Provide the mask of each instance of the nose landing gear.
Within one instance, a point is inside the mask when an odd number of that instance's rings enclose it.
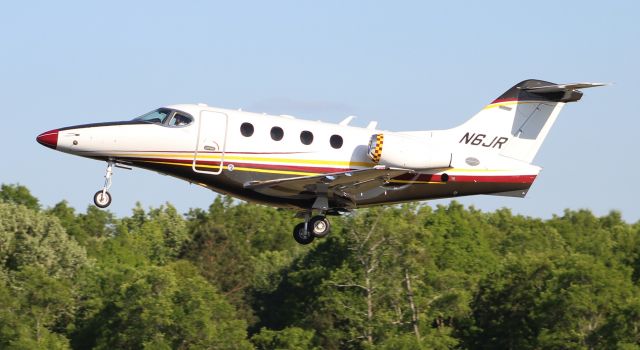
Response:
[[[112,182],[111,178],[113,174],[113,169],[114,161],[108,161],[108,165],[106,171],[105,177],[105,181],[104,185],[102,189],[95,193],[93,199],[96,206],[103,209],[109,206],[112,201],[112,197],[108,190],[111,186]]]
[[[328,235],[330,231],[330,223],[326,216],[322,215],[317,215],[309,219],[310,213],[305,213],[305,222],[300,223],[296,225],[293,231],[293,236],[297,243],[304,245],[310,244],[315,238],[322,238]]]

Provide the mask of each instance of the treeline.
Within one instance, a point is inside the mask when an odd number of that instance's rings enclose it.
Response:
[[[193,209],[183,215],[169,204],[147,210],[138,205],[128,217],[120,218],[91,206],[82,214],[63,201],[46,209],[21,185],[2,185],[0,192],[0,348],[5,349],[525,349],[640,349],[640,223],[626,224],[617,211],[598,218],[587,210],[566,210],[563,215],[546,220],[513,215],[507,208],[487,213],[452,202],[449,206],[407,205],[374,208],[333,219],[331,236],[304,247],[296,244],[290,234],[295,220],[292,212],[233,201],[219,196],[207,210]]]

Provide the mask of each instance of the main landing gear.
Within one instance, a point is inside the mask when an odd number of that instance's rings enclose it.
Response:
[[[320,238],[324,237],[329,234],[330,230],[330,223],[326,216],[322,215],[317,215],[309,219],[310,214],[308,212],[305,216],[305,222],[300,223],[296,225],[293,231],[293,236],[297,243],[304,245],[310,244],[315,238]]]
[[[105,182],[103,188],[97,192],[95,194],[93,198],[95,205],[100,208],[106,208],[111,204],[112,200],[111,194],[107,191],[111,186],[112,182],[111,178],[113,174],[113,169],[114,161],[108,161],[108,165],[106,171],[105,178]]]

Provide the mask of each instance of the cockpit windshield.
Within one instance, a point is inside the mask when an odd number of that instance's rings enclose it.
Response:
[[[152,123],[163,124],[168,118],[172,111],[168,109],[158,109],[153,111],[152,111],[145,114],[134,119],[134,121],[142,121]]]
[[[159,124],[172,127],[185,126],[191,124],[194,119],[187,114],[166,108],[160,108],[133,119],[133,121],[138,121],[151,123],[155,124]]]

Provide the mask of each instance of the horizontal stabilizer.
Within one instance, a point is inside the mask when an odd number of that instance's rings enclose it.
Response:
[[[610,84],[604,83],[590,83],[586,82],[584,83],[558,84],[544,85],[540,86],[524,87],[519,87],[520,90],[528,91],[534,93],[552,93],[570,91],[580,89],[596,87],[605,86]]]

